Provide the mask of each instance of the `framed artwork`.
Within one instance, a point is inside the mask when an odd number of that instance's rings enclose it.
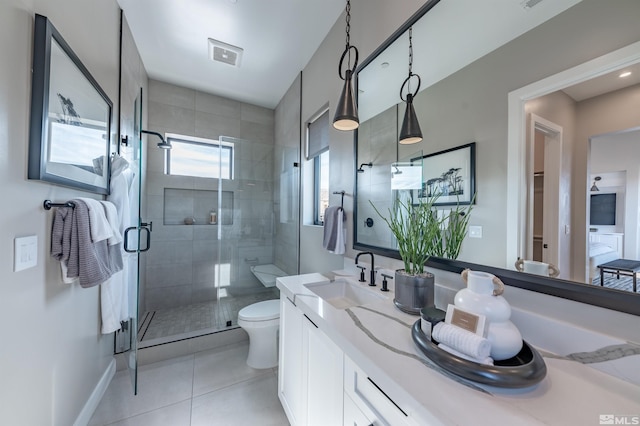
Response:
[[[40,180],[102,194],[109,194],[109,161],[112,103],[105,93],[45,15],[35,15],[29,150],[28,178]]]
[[[475,202],[476,187],[475,182],[475,156],[476,142],[422,156],[411,161],[422,161],[422,188],[416,191],[415,202],[437,196],[434,206],[468,205]]]

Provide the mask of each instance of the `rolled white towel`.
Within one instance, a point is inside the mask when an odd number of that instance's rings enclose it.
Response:
[[[490,355],[491,347],[490,341],[473,333],[453,325],[440,322],[434,328],[432,332],[433,339],[472,358],[481,360],[486,358]]]
[[[441,349],[461,358],[478,363],[489,365],[494,365],[494,360],[490,357],[486,357],[482,359],[477,359],[464,354],[444,344],[441,343],[437,346]]]

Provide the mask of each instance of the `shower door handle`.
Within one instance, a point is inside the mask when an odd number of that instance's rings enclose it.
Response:
[[[135,230],[137,231],[137,227],[133,226],[134,227],[129,227],[125,230],[124,235],[124,242],[123,244],[125,252],[130,253],[136,253],[138,248],[134,249],[129,249],[128,246],[129,239],[128,236],[130,231]]]
[[[146,247],[139,249],[140,252],[147,252],[150,248],[150,234],[152,231],[152,222],[147,223],[140,223],[140,233],[146,232]],[[124,248],[125,252],[132,253],[136,253],[139,248],[130,249],[128,245],[129,245],[129,232],[134,230],[138,231],[138,228],[134,226],[135,227],[130,227],[125,230],[124,235]]]

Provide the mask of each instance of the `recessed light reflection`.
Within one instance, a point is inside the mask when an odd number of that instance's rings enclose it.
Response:
[[[631,75],[632,73],[631,71],[627,71],[622,73],[618,76],[621,78],[627,77]]]

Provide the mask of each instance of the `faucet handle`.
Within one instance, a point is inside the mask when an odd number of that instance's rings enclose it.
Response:
[[[366,267],[358,265],[355,266],[360,269],[360,277],[359,282],[365,282],[365,271]]]
[[[382,284],[381,291],[387,292],[389,291],[388,286],[387,288],[388,283],[387,279],[393,279],[393,277],[384,273],[382,273],[383,280]]]

